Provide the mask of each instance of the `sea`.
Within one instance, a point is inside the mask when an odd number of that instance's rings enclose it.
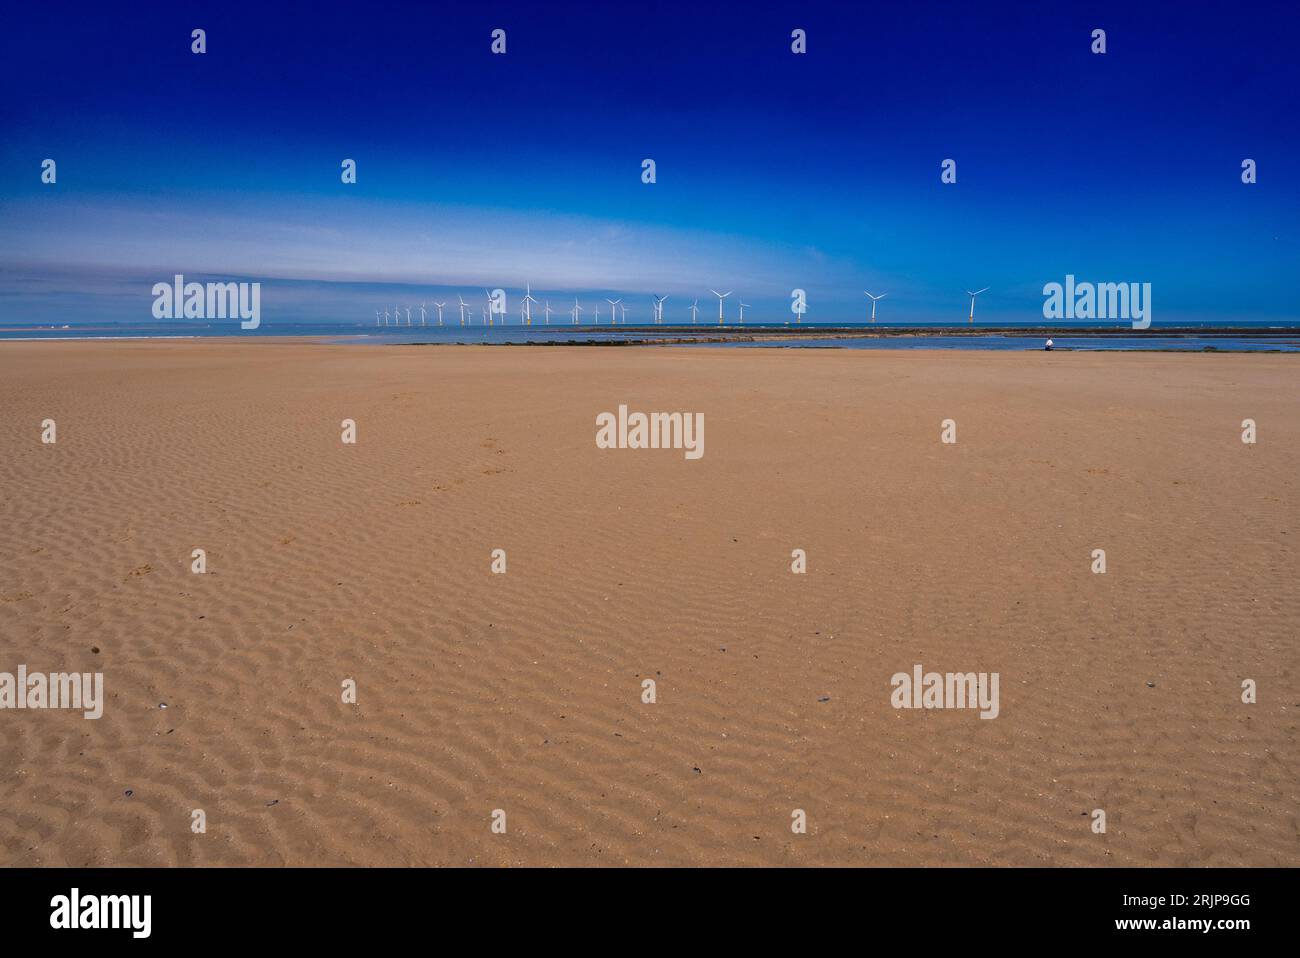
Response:
[[[430,344],[599,345],[651,346],[669,344],[704,348],[871,349],[1043,350],[1048,336],[1059,351],[1300,352],[1300,327],[1193,325],[1143,330],[1064,323],[1047,328],[1040,324],[1019,329],[1007,326],[983,330],[965,325],[933,326],[747,324],[666,326],[595,326],[549,325],[382,327],[333,323],[264,323],[256,330],[244,331],[234,322],[192,323],[25,325],[0,325],[0,340],[102,340],[305,337],[333,344],[418,345]]]

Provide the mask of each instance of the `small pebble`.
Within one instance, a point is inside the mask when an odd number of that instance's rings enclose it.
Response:
[[[131,797],[133,794],[133,790],[129,789],[128,789],[123,793],[127,797]]]
[[[825,696],[818,699],[818,701],[822,703],[828,702],[830,701],[830,697],[829,696]]]

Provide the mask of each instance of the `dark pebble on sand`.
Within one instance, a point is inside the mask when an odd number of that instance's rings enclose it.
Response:
[[[98,654],[101,652],[100,651],[99,647],[91,647],[90,651],[94,654]]]
[[[822,703],[829,702],[830,698],[829,696],[819,697],[818,701]]]

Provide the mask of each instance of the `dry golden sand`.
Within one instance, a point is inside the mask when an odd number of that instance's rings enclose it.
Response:
[[[99,722],[68,712],[0,711],[0,862],[17,865],[204,864],[1300,864],[1297,723],[1300,360],[1290,356],[366,346],[204,341],[0,345],[0,671],[103,670],[108,704]],[[623,402],[635,409],[704,412],[706,455],[695,462],[674,451],[598,451],[594,416]],[[999,671],[1001,716],[891,708],[889,677],[920,662],[930,671]],[[489,574],[491,549],[507,549],[508,574]],[[209,574],[189,572],[192,548],[208,550]],[[809,574],[790,573],[791,549],[807,549]],[[340,444],[341,419],[358,421],[357,445]],[[957,420],[958,444],[938,442],[943,418]],[[640,703],[643,678],[657,679],[658,704]],[[39,443],[44,418],[58,421],[57,445]],[[1092,549],[1107,550],[1109,573],[1090,573]],[[791,834],[793,808],[807,810],[808,835]],[[1259,444],[1240,442],[1245,417],[1258,421]],[[1258,682],[1259,704],[1240,702],[1244,678]],[[507,810],[508,834],[491,834],[490,813]],[[345,678],[358,681],[358,705],[340,701]],[[1106,835],[1089,830],[1094,808],[1108,812]],[[191,809],[206,811],[207,834],[191,833]]]

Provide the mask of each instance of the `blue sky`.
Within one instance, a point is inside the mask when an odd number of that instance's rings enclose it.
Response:
[[[1151,282],[1155,325],[1183,320],[1297,321],[1300,206],[1299,14],[1280,4],[1035,4],[908,3],[877,10],[866,4],[488,3],[453,4],[134,4],[127,8],[12,7],[0,45],[5,93],[0,122],[0,322],[148,322],[152,284],[172,277],[261,280],[264,322],[373,322],[373,309],[504,286],[513,298],[526,281],[555,305],[624,294],[634,321],[649,319],[649,293],[670,294],[665,317],[682,321],[693,298],[716,319],[710,288],[732,289],[755,307],[747,319],[786,321],[793,287],[809,292],[808,321],[859,321],[867,314],[863,289],[887,292],[880,318],[911,323],[962,320],[968,304],[962,289],[989,286],[976,314],[984,322],[1040,319],[1043,284],[1072,273],[1082,280]],[[808,30],[808,55],[790,53],[792,28]],[[208,53],[190,54],[192,28],[207,29]],[[41,160],[57,159],[58,184],[40,183]],[[489,33],[507,30],[507,55],[492,56]],[[358,161],[358,183],[339,182],[344,157]],[[1242,185],[1240,164],[1255,158],[1260,182]],[[1107,30],[1107,54],[1090,53],[1090,32]],[[640,183],[641,160],[656,160],[658,183]],[[957,160],[957,184],[939,182],[944,158]]]

